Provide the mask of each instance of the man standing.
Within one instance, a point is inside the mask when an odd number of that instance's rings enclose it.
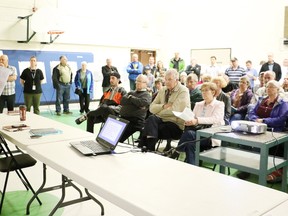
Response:
[[[217,61],[216,56],[211,56],[210,58],[210,62],[211,62],[210,66],[207,67],[205,73],[209,75],[213,78],[219,75],[221,70],[219,66],[217,64],[216,59]]]
[[[100,102],[99,106],[96,110],[92,111],[90,111],[87,115],[87,131],[93,133],[94,133],[94,124],[97,123],[105,122],[109,114],[116,115],[118,115],[121,107],[120,102],[122,98],[126,93],[126,92],[124,88],[119,86],[120,78],[120,74],[116,72],[114,72],[110,74],[110,88],[105,92],[104,93],[100,100]]]
[[[0,58],[0,66],[4,67],[10,70],[10,72],[6,83],[3,91],[0,98],[0,113],[3,113],[3,110],[5,106],[6,103],[8,111],[12,111],[14,110],[15,100],[15,81],[17,78],[17,72],[15,67],[13,66],[8,65],[8,62],[9,60],[7,55],[1,55]]]
[[[129,121],[129,123],[125,131],[120,140],[120,142],[123,142],[128,138],[134,133],[137,131],[141,131],[144,126],[144,123],[150,103],[151,103],[152,97],[147,90],[147,87],[148,79],[146,75],[141,74],[137,76],[136,81],[136,89],[135,91],[131,91],[127,94],[122,97],[121,102],[120,116],[125,119]]]
[[[52,78],[53,84],[54,89],[56,89],[56,113],[59,117],[61,114],[61,102],[63,98],[63,113],[66,114],[71,114],[73,113],[69,111],[70,89],[72,82],[72,71],[70,67],[67,63],[67,57],[65,56],[61,56],[60,59],[60,64],[54,67],[53,70]]]
[[[129,73],[129,78],[128,76],[130,83],[130,90],[135,90],[135,85],[136,77],[143,72],[143,65],[142,63],[138,61],[138,56],[137,54],[133,54],[132,57],[132,62],[130,63],[129,64],[126,69],[127,73]]]
[[[181,119],[175,116],[172,111],[182,112],[186,107],[190,108],[190,102],[188,90],[186,86],[182,85],[178,80],[178,72],[174,69],[169,69],[165,75],[165,86],[161,89],[159,91],[155,99],[151,104],[149,109],[152,114],[147,119],[144,126],[143,133],[138,147],[146,146],[148,150],[153,151],[155,150],[155,146],[159,138],[168,139],[178,139],[180,138],[184,128],[184,120]]]
[[[110,87],[110,74],[114,72],[117,72],[118,74],[118,71],[116,67],[112,66],[112,61],[109,57],[107,60],[106,58],[106,65],[102,67],[102,73],[103,77],[102,86],[103,93],[107,91]]]
[[[192,74],[196,74],[198,78],[198,80],[200,80],[201,66],[202,65],[197,64],[196,59],[191,59],[190,65],[188,65],[185,71],[187,74],[188,75],[192,73]]]
[[[151,74],[155,77],[156,69],[157,69],[155,63],[155,58],[152,56],[149,57],[149,62],[144,68],[147,66],[149,66],[151,70]]]
[[[225,73],[229,78],[230,82],[233,84],[238,88],[239,86],[240,77],[245,76],[246,74],[245,69],[239,66],[238,63],[238,59],[234,57],[234,58],[231,59],[231,67],[227,68],[225,72]]]
[[[262,72],[270,71],[274,71],[276,76],[275,80],[278,81],[281,79],[282,74],[281,67],[278,63],[274,62],[274,57],[273,53],[269,53],[268,56],[268,62],[264,63],[261,68],[259,74]]]
[[[171,59],[169,64],[169,68],[172,69],[172,68],[176,69],[179,74],[185,70],[185,64],[184,60],[180,58],[180,56],[179,52],[175,52],[174,56],[175,54],[174,58]]]

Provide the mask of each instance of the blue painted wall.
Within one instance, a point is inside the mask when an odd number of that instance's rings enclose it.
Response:
[[[92,53],[84,52],[77,52],[55,51],[37,51],[15,50],[2,50],[3,54],[8,55],[9,61],[9,65],[15,66],[17,70],[16,91],[16,105],[22,104],[24,103],[23,88],[20,84],[20,76],[22,72],[25,68],[29,67],[29,61],[31,56],[37,56],[37,62],[45,68],[43,71],[45,77],[46,75],[46,83],[42,84],[43,93],[41,99],[41,105],[48,104],[54,104],[55,100],[55,92],[53,87],[51,78],[53,67],[59,64],[59,57],[63,55],[67,56],[68,60],[68,63],[71,67],[73,71],[73,81],[74,81],[74,77],[77,70],[81,68],[81,62],[85,61],[89,63],[94,63],[94,57]],[[78,101],[78,96],[74,94],[75,86],[73,82],[71,87],[71,91],[70,96],[71,102],[75,102]],[[27,67],[23,68],[23,66],[24,65]],[[93,95],[90,97],[93,98]],[[38,68],[42,69],[41,67]]]

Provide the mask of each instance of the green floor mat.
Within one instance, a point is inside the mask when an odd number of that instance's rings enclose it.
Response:
[[[32,196],[32,192],[28,191],[9,191],[11,192],[6,192],[3,206],[1,216],[21,216],[26,215],[26,206]],[[55,206],[59,200],[59,197],[57,197],[48,193],[40,193],[39,197],[42,203],[41,207],[37,201],[38,200],[34,200],[34,201],[30,207],[30,216],[45,216],[49,215],[49,214]],[[55,216],[61,216],[64,210],[65,209],[61,208],[56,211]]]

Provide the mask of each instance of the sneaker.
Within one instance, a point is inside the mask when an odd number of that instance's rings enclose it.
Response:
[[[63,114],[74,114],[72,112],[68,111],[64,111]]]
[[[57,117],[58,116],[61,116],[61,112],[56,112]]]
[[[250,177],[250,173],[244,172],[239,172],[237,175],[237,177],[244,180],[249,178]]]
[[[280,183],[282,180],[283,169],[281,169],[283,168],[279,169],[273,172],[266,177],[267,182],[272,184],[276,183]]]

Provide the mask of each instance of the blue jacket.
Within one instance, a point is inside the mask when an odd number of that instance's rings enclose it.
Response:
[[[91,71],[87,70],[86,71],[86,82],[87,90],[87,94],[89,94],[93,92],[93,75]],[[76,73],[76,75],[74,79],[75,87],[83,90],[82,85],[80,79],[80,77],[81,69],[79,69]]]
[[[126,70],[129,74],[129,80],[131,80],[135,81],[138,75],[141,74],[142,74],[143,70],[143,64],[140,62],[132,62],[127,66]],[[134,64],[138,65],[136,66],[138,67],[134,68]]]
[[[273,128],[274,128],[274,131],[282,131],[284,130],[287,118],[288,108],[288,103],[284,101],[280,98],[278,96],[278,99],[274,105],[269,118],[265,118],[263,119],[263,123],[267,124],[268,127]],[[248,118],[250,121],[254,121],[259,118],[260,118],[256,113],[258,108],[262,101],[266,99],[268,97],[263,98],[262,96],[258,101],[256,105],[248,114]]]

